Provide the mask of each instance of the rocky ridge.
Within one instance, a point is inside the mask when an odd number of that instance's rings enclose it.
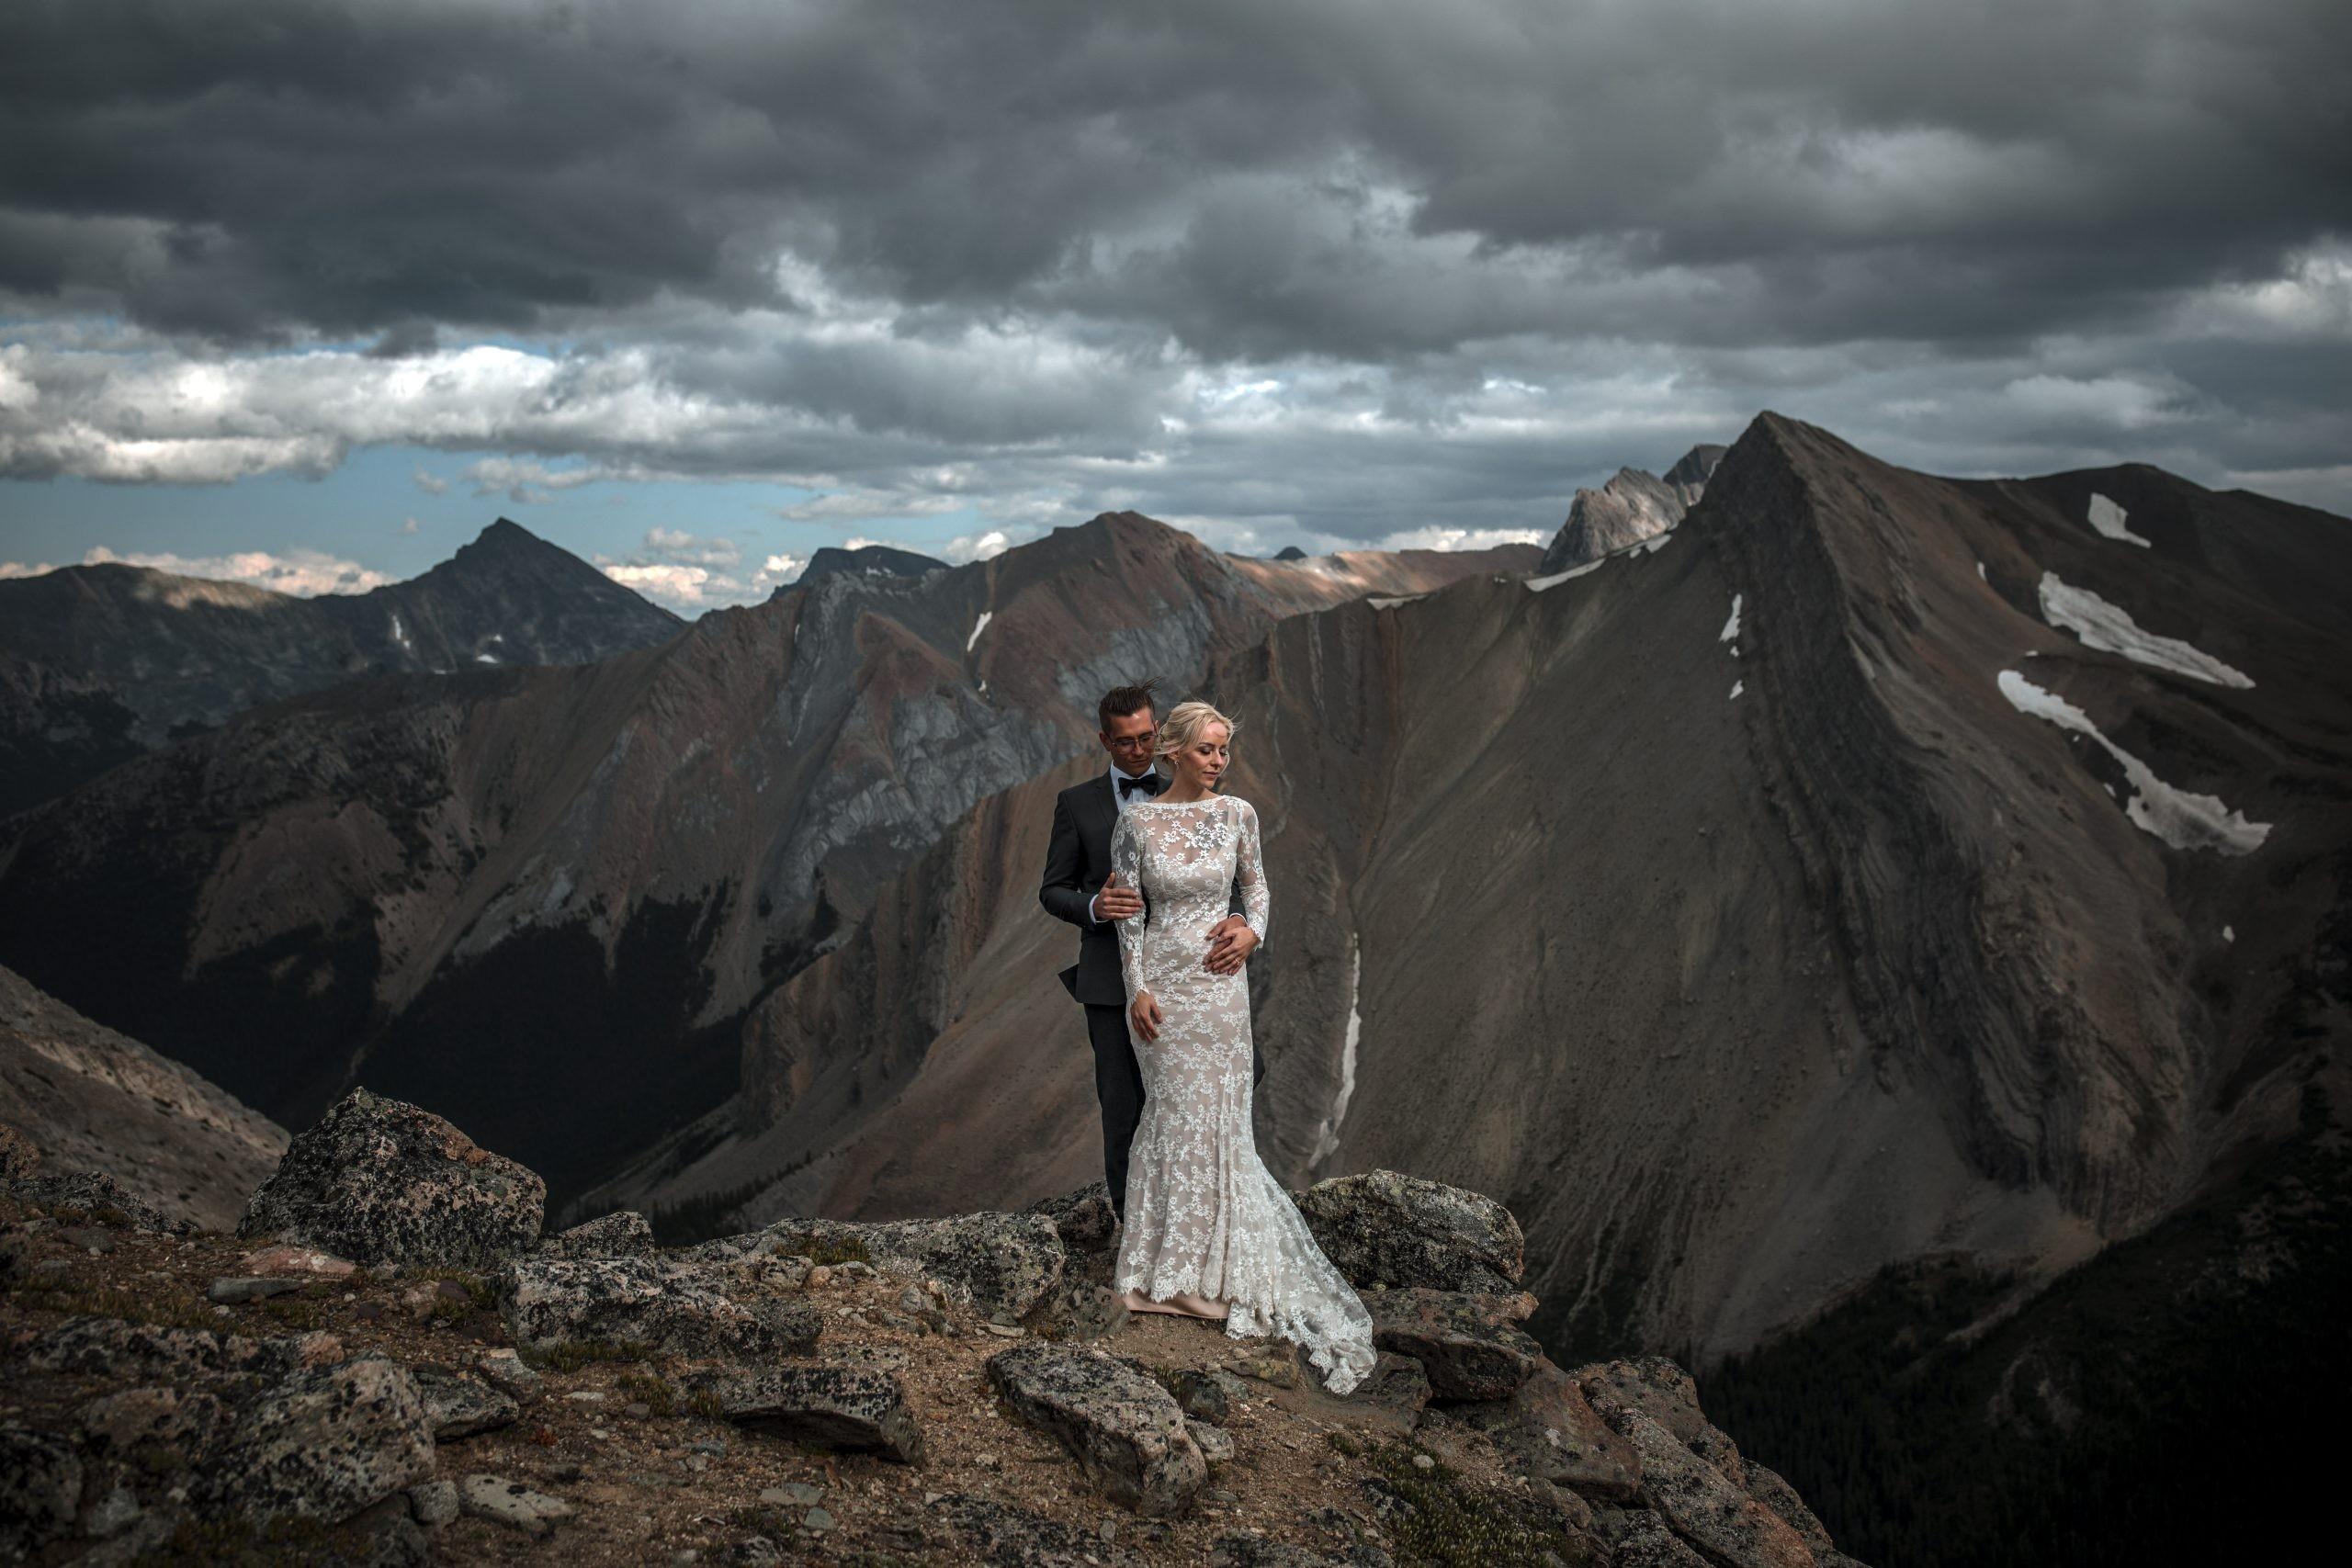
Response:
[[[573,555],[501,517],[451,557],[416,578],[359,593],[299,597],[236,582],[182,576],[121,562],[71,566],[0,583],[0,816],[62,794],[115,762],[162,747],[264,703],[373,675],[499,665],[582,663],[670,638],[685,624]]]
[[[1329,1398],[1290,1346],[1226,1340],[1213,1325],[1124,1315],[1106,1289],[1112,1232],[1099,1184],[1018,1213],[976,1213],[888,1225],[775,1225],[688,1249],[652,1249],[640,1224],[619,1216],[544,1237],[533,1184],[503,1180],[504,1228],[435,1194],[497,1162],[450,1126],[399,1102],[356,1094],[295,1140],[234,1240],[0,1179],[0,1351],[9,1373],[0,1407],[0,1549],[30,1562],[120,1563],[286,1556],[324,1562],[698,1560],[765,1563],[867,1553],[871,1562],[1284,1564],[1696,1562],[1779,1568],[1847,1563],[1795,1495],[1705,1420],[1688,1374],[1660,1359],[1562,1367],[1510,1340],[1532,1300],[1504,1291],[1521,1270],[1516,1223],[1489,1199],[1386,1171],[1325,1183],[1301,1196],[1380,1317],[1381,1368],[1351,1399]],[[325,1233],[384,1262],[365,1268],[299,1240]],[[291,1213],[308,1216],[298,1235],[242,1252]],[[372,1142],[390,1156],[351,1168],[344,1157]]]
[[[1724,446],[1702,445],[1693,447],[1660,476],[1630,468],[1622,468],[1599,490],[1580,489],[1574,495],[1566,519],[1546,548],[1536,572],[1542,577],[1573,570],[1673,529],[1702,496],[1708,480],[1728,450]]]

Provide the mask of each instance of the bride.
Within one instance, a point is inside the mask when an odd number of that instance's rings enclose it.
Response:
[[[1219,976],[1204,967],[1209,928],[1227,917],[1231,885],[1241,882],[1248,924],[1263,940],[1270,903],[1256,814],[1250,803],[1214,793],[1228,761],[1233,723],[1206,703],[1178,704],[1159,728],[1155,754],[1169,762],[1174,780],[1158,797],[1133,804],[1119,818],[1110,845],[1114,878],[1145,894],[1145,912],[1120,920],[1117,931],[1130,1026],[1147,1096],[1130,1152],[1124,1226],[1112,1284],[1130,1309],[1224,1320],[1228,1338],[1272,1335],[1303,1346],[1331,1393],[1348,1393],[1374,1366],[1371,1319],[1359,1296],[1323,1255],[1294,1202],[1257,1156],[1251,1120],[1251,1029],[1246,972]]]

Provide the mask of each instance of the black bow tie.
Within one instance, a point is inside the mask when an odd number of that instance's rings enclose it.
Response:
[[[1122,776],[1116,781],[1122,801],[1133,793],[1139,790],[1148,795],[1156,795],[1162,786],[1162,780],[1155,772],[1139,777],[1133,778]]]

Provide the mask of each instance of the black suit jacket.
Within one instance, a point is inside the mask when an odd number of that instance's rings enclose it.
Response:
[[[1107,770],[1058,794],[1039,899],[1046,912],[1080,927],[1081,938],[1078,963],[1058,975],[1075,999],[1084,1004],[1125,1007],[1126,1002],[1114,921],[1091,922],[1087,906],[1111,874],[1110,842],[1118,815],[1114,785]],[[1228,906],[1234,914],[1247,912],[1238,879]]]

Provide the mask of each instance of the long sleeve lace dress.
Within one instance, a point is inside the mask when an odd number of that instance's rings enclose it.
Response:
[[[1375,1359],[1370,1317],[1359,1296],[1325,1257],[1290,1196],[1265,1168],[1255,1148],[1251,1115],[1251,1026],[1246,971],[1220,976],[1204,968],[1208,931],[1228,913],[1229,890],[1238,875],[1249,925],[1263,939],[1270,904],[1255,808],[1238,798],[1212,795],[1193,802],[1136,802],[1119,818],[1111,845],[1113,866],[1147,901],[1146,912],[1119,922],[1118,938],[1127,998],[1148,989],[1163,1017],[1155,1043],[1135,1042],[1147,1096],[1130,1152],[1125,1224],[1112,1286],[1159,1302],[1186,1292],[1227,1303],[1228,1338],[1272,1335],[1304,1347],[1330,1393],[1345,1394],[1370,1371]]]

